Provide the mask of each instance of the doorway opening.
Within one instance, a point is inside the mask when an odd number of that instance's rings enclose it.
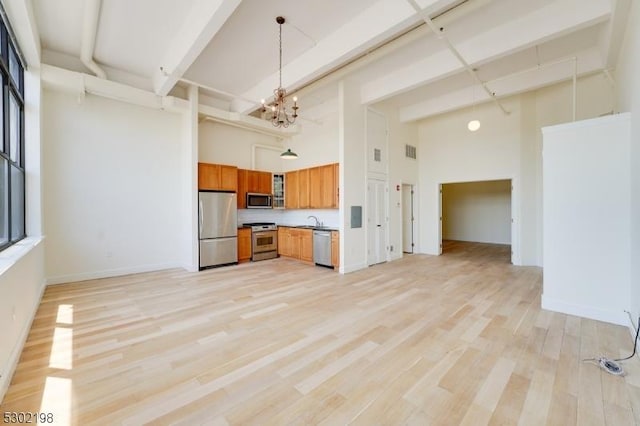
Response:
[[[408,254],[413,254],[415,250],[415,215],[414,208],[415,204],[414,195],[414,186],[410,184],[402,184],[402,211],[403,253]]]
[[[487,257],[497,261],[512,263],[512,237],[513,233],[512,206],[513,200],[512,193],[513,187],[511,179],[448,183],[441,185],[440,197],[441,217],[441,254],[468,258]]]

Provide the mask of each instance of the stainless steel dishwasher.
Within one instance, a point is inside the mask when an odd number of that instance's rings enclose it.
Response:
[[[313,259],[315,264],[319,265],[332,267],[331,260],[331,231],[315,230],[313,232]]]

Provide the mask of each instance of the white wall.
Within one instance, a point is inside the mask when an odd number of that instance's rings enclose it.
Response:
[[[43,97],[43,149],[45,229],[47,238],[46,251],[46,272],[49,283],[62,282],[182,266],[184,241],[181,220],[184,216],[184,179],[183,120],[179,114],[145,108],[89,95],[80,103],[71,95],[45,90]]]
[[[278,157],[285,149],[281,141],[276,137],[222,123],[210,121],[204,121],[199,124],[198,137],[199,141],[198,150],[199,161],[213,163],[233,165],[243,169],[251,169],[277,172],[283,170],[283,161]],[[255,169],[252,160],[254,145],[268,146],[274,149],[255,148]]]
[[[489,181],[447,184],[443,185],[442,201],[443,219],[443,239],[451,240],[503,244],[511,244],[511,183],[508,179],[498,181]]]
[[[619,324],[628,324],[628,319],[624,311],[629,309],[631,260],[630,245],[631,212],[630,207],[629,114],[621,114],[544,128],[544,199],[544,277],[542,301],[543,308]]]
[[[342,80],[339,84],[339,94],[338,98],[339,110],[340,187],[342,190],[340,200],[340,226],[341,233],[340,244],[340,272],[346,273],[367,267],[366,258],[366,238],[364,220],[366,216],[365,205],[366,181],[365,158],[365,107],[361,105],[359,85],[347,80]],[[361,228],[351,228],[350,212],[352,206],[362,206],[363,223]]]
[[[41,241],[34,246],[32,241],[23,240],[22,242],[2,252],[0,256],[0,264],[4,263],[2,258],[12,253],[23,252],[21,258],[9,266],[0,268],[0,331],[0,394],[1,401],[9,385],[14,370],[17,365],[24,344],[30,330],[31,323],[39,304],[45,284],[44,276],[44,245]]]
[[[506,117],[494,104],[477,105],[476,112],[482,123],[480,130],[476,132],[468,132],[466,125],[471,116],[471,110],[464,110],[432,118],[419,123],[419,149],[418,156],[420,164],[420,251],[430,254],[439,254],[439,185],[443,183],[507,179],[518,180],[520,168],[520,133],[521,107],[519,98],[511,98],[504,101],[504,106],[512,113]]]
[[[410,184],[416,186],[414,213],[417,222],[416,227],[420,225],[419,221],[420,217],[418,209],[417,187],[418,181],[418,160],[405,157],[405,143],[418,147],[418,126],[414,123],[403,123],[399,121],[397,107],[384,103],[376,105],[375,109],[384,114],[387,119],[388,131],[388,152],[389,166],[388,170],[389,188],[389,245],[394,247],[394,251],[390,253],[391,261],[402,257],[403,238],[402,221],[402,184]],[[419,251],[419,245],[414,250]]]
[[[569,81],[539,90],[500,100],[511,114],[505,115],[492,103],[476,105],[476,114],[483,124],[477,132],[468,132],[466,125],[473,115],[470,108],[422,120],[418,124],[418,154],[420,171],[419,190],[420,221],[419,242],[420,253],[439,254],[439,230],[438,187],[439,183],[508,179],[513,179],[513,204],[514,232],[512,236],[515,263],[542,266],[542,171],[541,127],[571,121],[572,115],[572,86]],[[601,74],[578,79],[578,119],[595,117],[611,111],[613,99],[611,86]]]
[[[40,122],[41,110],[41,89],[38,70],[31,69],[25,72],[25,147],[26,195],[26,226],[27,238],[0,253],[0,400],[1,402],[8,387],[30,329],[32,320],[37,310],[45,284],[44,261],[45,244],[42,238],[42,196]]]
[[[340,162],[339,161],[339,146],[338,113],[336,104],[336,108],[326,112],[318,117],[314,117],[313,121],[300,120],[301,133],[284,141],[285,146],[298,154],[298,159],[294,160],[283,160],[283,170],[287,171]]]
[[[640,3],[633,0],[629,15],[624,42],[620,54],[616,72],[617,84],[617,110],[631,112],[631,143],[630,152],[631,174],[631,215],[634,219],[631,224],[631,256],[634,260],[631,264],[631,275],[630,308],[633,318],[636,323],[640,314],[640,262],[636,260],[640,258],[640,221],[636,219],[640,217],[640,82],[637,76],[640,74],[640,28]]]

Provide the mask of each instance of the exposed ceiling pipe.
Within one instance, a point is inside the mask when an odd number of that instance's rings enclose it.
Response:
[[[475,69],[471,67],[467,61],[466,61],[441,30],[442,29],[437,28],[433,21],[427,12],[420,7],[415,0],[407,0],[437,37],[442,40],[451,52],[459,61],[465,69],[483,89],[502,111],[502,112],[507,115],[511,113],[506,110],[496,97],[495,95],[478,76]]]
[[[81,49],[80,58],[83,64],[98,77],[103,79],[107,78],[106,74],[102,68],[94,61],[93,57],[101,7],[101,0],[85,0],[84,5],[83,26],[81,42]]]

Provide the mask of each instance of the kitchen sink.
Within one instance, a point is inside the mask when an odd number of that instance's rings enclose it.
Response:
[[[324,230],[329,229],[329,227],[328,226],[324,226],[306,225],[299,225],[295,227],[298,228],[305,229]]]

